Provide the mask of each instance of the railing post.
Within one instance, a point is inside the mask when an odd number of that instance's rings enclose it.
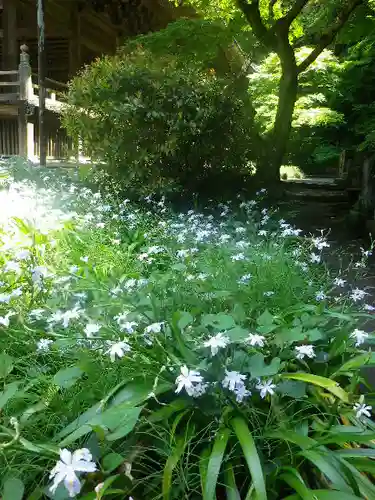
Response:
[[[20,49],[19,78],[20,85],[19,96],[18,130],[19,140],[19,155],[26,158],[28,157],[28,145],[34,141],[34,132],[32,124],[27,124],[27,104],[33,93],[31,74],[30,57],[28,53],[28,47],[25,45],[21,45]]]

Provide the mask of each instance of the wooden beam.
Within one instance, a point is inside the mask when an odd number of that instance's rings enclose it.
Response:
[[[71,28],[72,32],[69,41],[69,78],[71,78],[77,73],[81,66],[81,14],[78,8],[77,2],[74,2],[71,6]]]
[[[38,37],[38,74],[39,96],[39,148],[40,166],[46,166],[47,150],[46,138],[44,122],[45,114],[45,75],[46,71],[45,64],[46,60],[45,55],[45,34],[44,11],[44,0],[37,0],[37,15]]]
[[[13,70],[17,68],[18,62],[17,26],[17,0],[3,0],[3,13],[2,17],[3,21],[3,32],[4,36],[3,41],[3,69]]]

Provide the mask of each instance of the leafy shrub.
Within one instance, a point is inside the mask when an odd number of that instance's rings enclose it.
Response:
[[[218,206],[218,217],[196,213],[170,215],[164,201],[148,199],[146,209],[95,193],[58,172],[14,170],[4,176],[6,188],[0,192],[1,211],[0,374],[3,384],[0,400],[1,413],[0,456],[4,498],[42,498],[64,499],[82,493],[81,498],[188,499],[241,498],[279,499],[283,498],[336,499],[374,498],[375,487],[372,483],[375,427],[371,417],[372,394],[361,397],[362,367],[374,365],[375,357],[362,346],[373,339],[357,321],[370,319],[371,306],[353,307],[364,302],[366,292],[349,287],[341,275],[333,278],[320,262],[328,244],[323,237],[306,239],[284,221],[277,221],[269,210],[257,208],[264,200],[242,202],[237,216],[228,205]]]
[[[190,192],[202,189],[202,184],[209,186],[215,183],[225,186],[232,175],[236,179],[249,174],[248,162],[252,152],[251,130],[252,116],[246,105],[246,97],[237,88],[237,83],[220,74],[213,68],[199,67],[194,59],[171,54],[166,46],[163,54],[149,49],[148,37],[161,37],[160,33],[140,38],[139,43],[132,42],[114,57],[103,57],[85,69],[81,75],[73,80],[69,93],[70,106],[65,115],[64,123],[71,135],[81,137],[84,147],[92,157],[103,161],[111,172],[125,181],[127,187],[148,193],[152,190],[186,189]]]

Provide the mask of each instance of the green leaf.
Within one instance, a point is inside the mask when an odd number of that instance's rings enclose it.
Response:
[[[243,418],[237,417],[230,421],[233,428],[238,439],[244,454],[252,479],[255,491],[257,495],[257,500],[267,500],[266,486],[265,484],[262,467],[260,461],[255,443],[246,423]]]
[[[281,378],[297,380],[312,384],[323,388],[330,392],[337,397],[346,403],[349,403],[349,396],[339,385],[339,384],[327,378],[311,374],[300,372],[302,373],[285,373],[281,375]]]
[[[213,447],[208,463],[207,474],[203,494],[203,500],[213,500],[216,496],[215,494],[217,482],[224,454],[226,447],[231,431],[227,428],[223,428],[217,432]]]
[[[200,479],[202,495],[204,491],[207,477],[208,464],[211,453],[211,447],[208,447],[203,450],[199,458],[199,465]]]
[[[235,479],[235,476],[232,465],[231,463],[227,464],[226,469],[224,473],[224,477],[226,492],[227,500],[241,500],[240,494],[237,487]]]
[[[184,399],[178,398],[169,403],[165,406],[155,411],[147,416],[147,421],[154,423],[161,421],[165,421],[175,413],[185,409],[192,405],[192,401],[188,399]]]
[[[71,387],[81,378],[84,373],[80,367],[76,366],[65,368],[58,371],[54,376],[53,380],[56,385],[61,388],[67,389]]]
[[[320,434],[318,440],[320,444],[330,444],[351,442],[352,441],[358,443],[368,443],[373,440],[375,440],[375,433],[366,430],[360,427],[350,426],[344,426],[335,426],[329,429],[329,433],[328,431],[327,434]]]
[[[297,445],[302,449],[307,449],[318,445],[317,441],[309,437],[296,432],[295,431],[283,429],[283,430],[274,431],[266,434],[266,438],[280,439],[278,440],[287,441],[293,443]]]
[[[311,449],[307,450],[303,450],[300,454],[315,465],[332,483],[333,489],[341,490],[347,492],[352,493],[352,489],[347,482],[345,473],[342,469],[338,460],[334,460],[334,455],[333,457],[331,453],[327,453],[319,449],[314,450]]]
[[[204,327],[210,326],[219,330],[227,330],[234,327],[235,323],[233,317],[220,312],[219,314],[207,314],[203,316],[201,322]]]
[[[5,353],[1,353],[0,356],[0,379],[5,378],[10,374],[13,369],[13,361],[12,357]]]
[[[344,492],[340,491],[328,490],[310,490],[313,499],[316,500],[360,500],[360,497]],[[300,500],[300,495],[291,495],[283,499],[285,500]]]
[[[340,456],[344,458],[349,458],[360,457],[375,458],[375,449],[367,448],[345,448],[347,449],[339,450],[335,451],[335,454]]]
[[[153,378],[147,379],[140,377],[130,382],[126,382],[126,386],[119,390],[122,384],[117,385],[116,391],[113,391],[108,401],[108,406],[116,406],[119,404],[126,403],[130,407],[137,406],[147,400],[151,392],[153,392],[157,395],[165,392],[172,388],[174,384],[163,381],[154,388],[154,384],[155,380]]]
[[[107,441],[114,441],[123,437],[130,433],[136,424],[138,420],[140,414],[143,408],[132,408],[128,409],[124,412],[126,416],[125,415],[124,421],[120,425],[116,427],[114,431],[106,436]]]
[[[235,327],[226,331],[225,334],[232,342],[240,342],[242,341],[249,336],[249,332],[248,330],[241,327]]]
[[[357,370],[362,367],[368,365],[366,366],[375,365],[375,353],[371,352],[372,353],[367,353],[356,356],[345,363],[330,377],[334,377],[342,373],[348,372],[353,370]]]
[[[192,323],[193,323],[194,319],[194,318],[189,312],[179,311],[180,312],[176,313],[179,317],[177,321],[177,325],[180,329],[184,329],[185,328]]]
[[[4,386],[4,391],[0,393],[0,410],[2,410],[10,399],[18,392],[18,387],[19,389],[20,382],[15,381],[8,384]]]
[[[91,432],[95,426],[99,426],[110,431],[112,431],[105,437],[111,441],[115,440],[128,434],[132,430],[136,423],[140,414],[141,408],[129,408],[126,402],[117,406],[109,408],[102,413],[97,414],[83,425],[74,431],[60,442],[58,446],[62,447],[67,446],[81,437]]]
[[[63,429],[56,435],[54,439],[58,440],[62,439],[75,431],[81,427],[99,413],[101,407],[100,403],[97,403],[83,413],[77,418]]]
[[[162,487],[163,500],[169,500],[171,491],[172,484],[172,480],[173,472],[177,465],[183,453],[185,446],[185,439],[181,437],[176,440],[176,444],[168,458],[163,472]]]
[[[249,368],[252,378],[257,378],[261,377],[272,376],[278,373],[280,366],[281,362],[279,358],[273,358],[270,364],[266,365],[264,362],[264,358],[263,354],[258,353],[250,357],[249,362]]]
[[[277,392],[286,396],[289,396],[298,399],[305,397],[306,393],[306,384],[302,382],[297,381],[285,380],[277,385]]]
[[[119,467],[125,460],[125,458],[121,455],[117,453],[110,453],[104,457],[102,461],[102,464],[103,468],[106,473],[110,473]]]
[[[10,478],[5,481],[3,488],[3,493],[2,500],[22,500],[24,493],[25,488],[23,483],[20,479],[16,478]]]
[[[261,326],[270,326],[274,325],[274,316],[266,309],[256,320],[258,325]]]
[[[296,491],[303,500],[315,500],[314,496],[311,491],[307,487],[302,477],[297,470],[292,467],[283,467],[282,472],[280,479],[284,481]]]

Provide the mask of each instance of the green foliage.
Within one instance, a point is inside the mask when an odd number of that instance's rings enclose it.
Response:
[[[372,393],[363,398],[363,366],[375,366],[375,356],[361,345],[364,337],[371,344],[374,337],[355,329],[372,317],[354,307],[360,290],[335,289],[333,277],[324,266],[310,262],[327,244],[322,237],[310,240],[268,211],[262,194],[232,210],[228,204],[214,207],[213,214],[171,213],[163,201],[149,198],[145,206],[92,191],[83,184],[72,182],[66,172],[29,170],[10,169],[0,196],[5,208],[1,215],[1,245],[0,336],[2,387],[0,395],[0,445],[1,491],[4,498],[68,498],[73,484],[79,498],[189,499],[248,498],[275,500],[287,498],[374,498],[375,487],[372,482],[375,430],[372,420],[355,405],[374,404]],[[49,473],[59,459],[71,461],[78,476],[50,491]],[[30,221],[30,208],[38,200],[38,208]],[[64,477],[67,471],[63,461],[57,466]]]
[[[74,137],[80,134],[85,149],[96,159],[104,161],[113,174],[124,179],[127,187],[137,191],[187,189],[190,193],[202,189],[202,185],[230,182],[231,175],[236,180],[249,174],[249,160],[254,153],[252,139],[252,116],[246,105],[246,97],[233,78],[229,79],[220,74],[220,64],[224,61],[224,72],[230,69],[230,61],[217,57],[216,72],[214,56],[221,49],[219,44],[201,58],[205,36],[211,44],[215,33],[222,33],[213,24],[188,21],[181,21],[161,32],[140,37],[128,44],[118,55],[97,60],[72,82],[69,94],[69,106],[64,119],[65,126]],[[171,51],[171,40],[176,37],[176,32],[192,43],[177,43]]]

